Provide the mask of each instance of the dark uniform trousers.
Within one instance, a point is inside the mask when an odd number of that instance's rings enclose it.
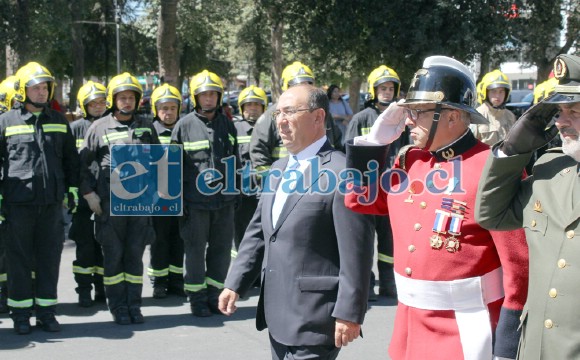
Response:
[[[184,241],[185,255],[185,267],[184,286],[187,293],[193,293],[205,289],[208,285],[220,289],[222,288],[229,268],[231,256],[231,243],[234,231],[232,224],[234,220],[234,205],[232,203],[215,210],[206,210],[196,209],[188,205],[188,215],[180,220],[180,234]]]
[[[236,250],[238,249],[241,242],[245,233],[247,227],[250,221],[256,210],[258,203],[259,199],[255,196],[241,196],[239,205],[235,210],[234,218],[235,222],[235,231],[234,242]]]
[[[303,346],[290,346],[279,343],[270,335],[270,342],[271,346],[272,360],[309,360],[313,359],[320,360],[333,360],[337,358],[341,348],[337,348],[333,345]]]
[[[151,242],[154,237],[151,218],[146,216],[109,216],[109,201],[102,201],[103,214],[95,217],[96,238],[103,248],[104,260],[104,283],[109,309],[113,312],[120,307],[141,308],[141,296],[143,284],[143,265],[142,258],[146,245]]]
[[[176,288],[183,288],[183,280],[184,244],[179,232],[179,222],[178,217],[152,217],[153,224],[156,236],[155,241],[151,244],[150,253],[150,265],[148,270],[148,274],[152,281],[154,287],[156,286]]]
[[[2,302],[5,306],[7,298],[7,288],[6,284],[7,278],[6,261],[5,238],[4,234],[6,230],[5,230],[4,221],[0,226],[0,308],[2,308]]]
[[[96,241],[94,233],[94,221],[91,220],[92,212],[88,207],[79,207],[76,213],[73,214],[72,223],[69,233],[69,238],[75,241],[76,245],[76,260],[73,261],[73,272],[75,280],[78,286],[77,293],[84,291],[91,291],[93,284],[95,285],[95,289],[103,287],[103,276],[104,272],[103,265],[103,257],[101,245]]]
[[[34,302],[36,305],[36,313],[37,319],[47,313],[54,313],[57,302],[57,287],[59,275],[59,268],[64,239],[64,223],[61,203],[46,205],[27,205],[3,204],[6,221],[6,248],[10,255],[7,259],[9,305],[12,311],[13,318],[23,315],[29,316]],[[33,283],[30,275],[35,268],[36,277],[33,289]]]
[[[377,245],[378,257],[377,264],[379,283],[379,288],[385,288],[388,281],[394,281],[393,262],[393,236],[390,221],[390,217],[388,216],[377,215],[375,218],[375,228],[377,236]]]

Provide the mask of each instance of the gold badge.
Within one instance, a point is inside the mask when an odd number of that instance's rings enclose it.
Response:
[[[444,159],[448,160],[454,157],[454,151],[451,147],[450,149],[444,151],[443,150],[441,154]]]
[[[445,98],[445,94],[443,92],[439,91],[435,92],[433,96],[434,96],[435,101],[441,101]]]
[[[542,213],[542,208],[541,204],[539,200],[536,200],[534,204],[533,210],[536,212]]]
[[[443,237],[437,234],[433,234],[430,238],[430,246],[434,249],[440,249],[442,246],[444,242],[444,241]]]
[[[565,62],[560,58],[559,58],[555,61],[553,70],[554,72],[554,77],[559,80],[565,77],[567,72],[567,67]]]
[[[450,236],[445,242],[445,249],[449,252],[453,253],[457,251],[458,250],[460,246],[460,242],[459,241],[455,236]]]

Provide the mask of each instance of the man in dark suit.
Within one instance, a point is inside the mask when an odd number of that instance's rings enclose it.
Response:
[[[265,185],[256,211],[243,239],[219,300],[220,311],[229,316],[236,310],[235,302],[251,287],[261,269],[262,287],[257,312],[256,326],[258,330],[269,328],[273,359],[335,359],[341,347],[358,338],[367,308],[368,286],[372,261],[372,224],[369,217],[351,212],[344,206],[344,195],[331,178],[345,168],[345,156],[333,149],[325,135],[325,115],[328,110],[328,99],[322,90],[306,84],[292,87],[281,95],[274,115],[278,130],[290,156],[274,163],[271,170],[270,186]]]

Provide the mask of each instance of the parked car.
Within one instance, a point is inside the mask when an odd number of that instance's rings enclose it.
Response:
[[[514,98],[513,93],[510,97],[510,102],[506,103],[506,108],[508,109],[518,118],[529,108],[532,106],[534,95],[533,97],[533,92],[529,91],[528,90],[528,94],[524,94],[523,98],[519,97],[519,93],[516,97],[520,100],[516,102],[512,102]]]
[[[241,91],[226,91],[223,96],[223,100],[221,101],[225,104],[228,104],[232,109],[232,114],[235,115],[239,114],[238,103],[238,96],[240,92]]]
[[[358,108],[355,112],[353,108],[353,112],[355,113],[364,109],[364,105],[367,98],[367,92],[360,92],[359,95],[359,99]],[[346,101],[347,102],[349,102],[350,97],[349,93],[346,93],[342,95],[342,99]]]

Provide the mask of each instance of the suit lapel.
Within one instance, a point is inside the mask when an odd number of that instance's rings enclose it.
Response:
[[[295,207],[302,198],[309,190],[320,178],[321,172],[317,170],[317,173],[312,174],[312,163],[306,170],[303,176],[303,182],[305,191],[302,193],[294,193],[289,195],[283,207],[277,222],[274,232],[278,230]],[[328,141],[327,141],[319,151],[316,158],[314,160],[320,162],[320,168],[323,168],[325,164],[331,160],[332,151],[332,147]]]

